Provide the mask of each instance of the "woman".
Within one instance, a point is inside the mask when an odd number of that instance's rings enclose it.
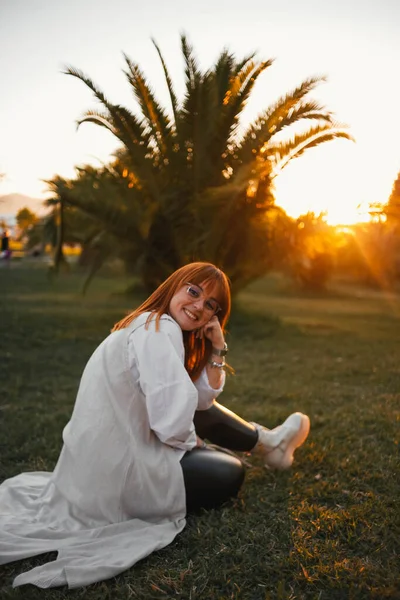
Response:
[[[58,551],[58,558],[18,576],[13,586],[29,583],[44,588],[67,584],[71,589],[115,576],[155,550],[167,546],[184,527],[186,511],[219,505],[237,493],[244,479],[243,463],[235,456],[205,447],[204,438],[230,450],[263,452],[267,468],[285,469],[292,463],[294,449],[303,443],[309,431],[309,418],[299,412],[292,415],[280,426],[270,431],[256,424],[249,424],[214,401],[224,386],[226,345],[224,333],[230,310],[230,291],[227,277],[210,263],[192,263],[177,270],[137,309],[117,324],[89,360],[82,376],[72,417],[63,432],[64,444],[54,472],[25,473],[5,481],[0,487],[0,564],[52,551]]]

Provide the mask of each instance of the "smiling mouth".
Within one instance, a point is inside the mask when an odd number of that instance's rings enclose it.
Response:
[[[189,319],[193,321],[197,321],[198,319],[198,317],[193,313],[192,312],[185,308],[183,308],[183,310],[185,314]]]

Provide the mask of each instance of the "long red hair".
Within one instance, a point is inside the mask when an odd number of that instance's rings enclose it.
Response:
[[[202,282],[204,287],[213,288],[213,295],[222,309],[217,314],[223,333],[229,317],[231,308],[231,301],[230,284],[227,276],[219,269],[211,263],[193,262],[180,268],[170,275],[140,306],[114,325],[112,332],[126,327],[143,312],[150,312],[147,322],[147,326],[151,319],[155,318],[157,331],[159,327],[159,322],[162,315],[168,313],[171,300],[183,285],[188,282],[198,285]],[[209,340],[196,338],[195,331],[183,331],[183,335],[185,350],[185,366],[192,380],[196,380],[205,366],[211,355],[212,345]]]

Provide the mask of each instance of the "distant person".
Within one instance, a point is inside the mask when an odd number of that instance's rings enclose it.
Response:
[[[1,251],[0,255],[3,260],[5,260],[9,265],[9,261],[11,257],[10,242],[10,238],[8,230],[4,230],[2,234],[1,241]]]
[[[224,450],[260,452],[268,469],[286,469],[292,465],[294,450],[304,442],[309,432],[309,418],[301,413],[294,413],[280,426],[269,430],[258,424],[247,422],[215,401],[225,383],[225,357],[228,351],[224,334],[231,303],[229,283],[224,273],[210,263],[191,263],[177,270],[140,306],[116,324],[111,333],[93,353],[83,372],[72,417],[63,432],[64,445],[53,472],[23,473],[5,481],[0,487],[0,564],[53,551],[58,551],[58,558],[15,577],[14,585],[31,584],[44,588],[65,585],[74,588],[114,577],[154,551],[167,546],[184,527],[186,511],[217,507],[237,494],[244,480],[244,466],[239,457]],[[204,439],[218,445],[217,449],[208,447]]]

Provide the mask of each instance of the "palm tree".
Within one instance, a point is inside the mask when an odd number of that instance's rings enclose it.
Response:
[[[45,205],[53,210],[44,222],[44,228],[43,232],[45,237],[52,239],[52,245],[54,249],[53,258],[53,264],[51,268],[51,272],[59,273],[60,268],[68,270],[68,263],[65,256],[63,248],[65,237],[65,218],[64,216],[66,204],[63,188],[64,181],[61,177],[57,176],[52,180],[45,180],[53,194],[52,197],[46,200]]]
[[[171,105],[170,112],[161,106],[140,67],[125,55],[125,74],[140,108],[140,117],[122,105],[111,103],[90,78],[76,68],[68,67],[64,72],[86,83],[104,110],[88,110],[77,123],[91,122],[109,130],[123,144],[118,156],[126,178],[119,176],[119,183],[124,189],[124,202],[120,197],[106,205],[88,200],[84,195],[71,197],[70,202],[99,219],[109,232],[125,240],[132,240],[131,253],[125,243],[125,257],[140,268],[147,288],[152,289],[173,270],[191,259],[203,259],[213,261],[230,274],[235,290],[264,273],[271,261],[269,242],[270,214],[274,207],[273,181],[283,167],[309,149],[336,138],[352,139],[349,134],[320,103],[310,99],[309,95],[324,78],[316,77],[309,78],[260,113],[256,120],[241,133],[239,129],[241,114],[260,75],[272,65],[272,60],[258,61],[253,53],[239,61],[227,50],[223,50],[212,68],[204,72],[199,69],[193,50],[184,34],[181,43],[185,69],[185,96],[179,103],[167,66],[157,44],[153,41],[163,68]],[[282,139],[283,130],[300,122],[314,124],[288,138]]]
[[[118,198],[115,193],[120,191],[120,186],[111,190],[106,179],[112,168],[96,169],[92,166],[76,167],[77,175],[75,179],[68,180],[56,175],[53,179],[44,181],[52,192],[52,197],[45,202],[53,210],[42,220],[41,227],[43,240],[51,243],[53,250],[53,259],[52,272],[58,272],[60,268],[67,266],[63,248],[64,243],[80,245],[82,250],[79,261],[80,265],[90,267],[87,281],[84,286],[84,290],[96,272],[102,265],[105,259],[115,255],[115,236],[120,235],[121,229],[121,223],[111,218],[111,233],[107,231],[101,221],[105,222],[110,214],[110,206],[116,206]],[[102,207],[102,212],[97,208],[95,217],[91,216],[91,208],[93,204]],[[84,197],[85,211],[76,206]]]

